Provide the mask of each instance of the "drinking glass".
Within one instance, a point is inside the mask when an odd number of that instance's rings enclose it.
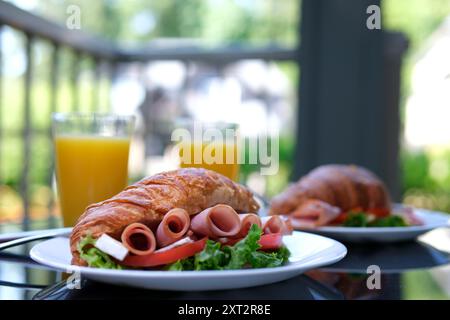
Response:
[[[239,175],[239,136],[238,125],[234,123],[222,122],[202,122],[189,119],[177,119],[175,128],[185,130],[179,132],[178,137],[181,140],[178,144],[178,152],[181,168],[192,167],[203,168],[215,171],[235,181],[238,181]]]
[[[128,181],[128,160],[131,136],[134,126],[134,117],[108,114],[54,113],[52,119],[53,136],[55,148],[57,185],[64,226],[73,226],[79,217],[85,210],[88,205],[108,199],[124,189]]]

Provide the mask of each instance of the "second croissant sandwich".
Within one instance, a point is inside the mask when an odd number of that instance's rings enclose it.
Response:
[[[374,173],[363,167],[352,165],[327,164],[317,167],[272,199],[269,214],[274,215],[285,215],[290,217],[291,223],[295,229],[310,229],[328,225],[358,227],[371,226],[373,227],[419,225],[423,222],[409,210],[403,210],[394,213],[391,208],[390,196],[384,183]]]

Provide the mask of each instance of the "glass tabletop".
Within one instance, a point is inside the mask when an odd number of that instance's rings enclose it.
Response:
[[[391,244],[346,244],[349,254],[338,263],[318,269],[311,270],[304,274],[279,283],[244,289],[202,292],[184,292],[145,290],[107,285],[82,278],[80,288],[69,289],[66,283],[67,275],[36,264],[27,256],[32,243],[0,252],[0,299],[40,299],[44,300],[69,299],[132,299],[136,298],[153,299],[303,299],[308,300],[339,299],[450,299],[450,229],[437,229],[421,237],[420,241]]]

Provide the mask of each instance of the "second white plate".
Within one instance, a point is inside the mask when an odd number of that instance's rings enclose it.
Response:
[[[332,226],[326,226],[313,229],[303,230],[305,231],[314,233],[329,237],[340,241],[357,243],[368,242],[380,242],[385,243],[412,240],[416,238],[420,235],[437,228],[449,226],[450,216],[449,214],[421,209],[414,209],[414,213],[423,220],[424,224],[419,226],[397,227],[354,227]]]

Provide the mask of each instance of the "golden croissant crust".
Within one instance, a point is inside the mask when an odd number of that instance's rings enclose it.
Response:
[[[313,170],[297,182],[288,187],[285,191],[273,198],[271,202],[270,214],[290,214],[307,200],[315,199],[323,201],[331,205],[339,208],[344,212],[352,209],[359,208],[364,210],[373,209],[390,209],[390,199],[385,187],[381,180],[368,170],[364,168],[353,165],[323,165]]]
[[[80,259],[76,246],[80,239],[90,233],[94,239],[106,233],[118,240],[124,228],[132,223],[139,222],[155,229],[166,213],[173,208],[183,208],[191,215],[197,214],[203,210],[218,204],[225,204],[230,206],[238,212],[257,212],[259,207],[252,194],[247,188],[213,171],[197,168],[186,168],[162,173],[146,178],[126,188],[115,196],[102,202],[90,205],[79,219],[71,234],[70,242],[73,259],[71,264],[80,265],[86,265],[84,261]]]

